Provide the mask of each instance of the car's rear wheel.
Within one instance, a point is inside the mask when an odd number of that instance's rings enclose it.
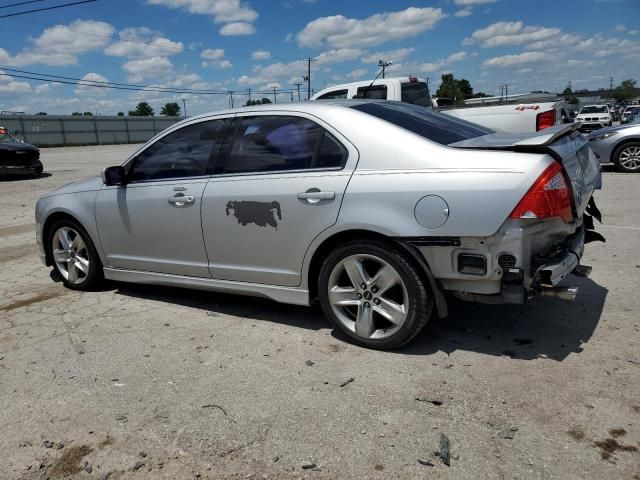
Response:
[[[58,275],[67,288],[78,290],[88,290],[96,286],[102,278],[102,266],[93,242],[85,230],[78,224],[71,220],[62,220],[55,223],[49,231],[48,240],[49,250],[54,267]]]
[[[319,297],[324,313],[336,327],[357,344],[375,349],[391,349],[398,348],[412,340],[426,324],[433,309],[433,296],[429,286],[422,281],[418,270],[409,257],[391,244],[374,241],[353,241],[339,247],[326,258],[321,268],[319,280]]]
[[[619,146],[615,151],[612,160],[618,170],[624,172],[640,172],[640,142],[630,142]]]

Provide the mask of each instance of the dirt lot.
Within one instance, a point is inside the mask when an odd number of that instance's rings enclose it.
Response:
[[[594,266],[592,278],[569,280],[582,288],[574,304],[546,298],[522,307],[453,303],[450,318],[433,321],[409,348],[396,352],[374,352],[350,345],[331,330],[318,311],[236,296],[109,283],[99,292],[75,293],[53,282],[36,255],[32,209],[39,195],[65,183],[97,173],[104,166],[120,163],[135,146],[44,149],[42,157],[49,177],[0,183],[0,479],[80,478],[138,478],[327,478],[640,479],[640,294],[640,175],[604,173],[605,189],[596,196],[606,224],[600,229],[608,243],[588,245],[584,263]],[[450,438],[450,467],[433,453],[440,449],[441,433]]]

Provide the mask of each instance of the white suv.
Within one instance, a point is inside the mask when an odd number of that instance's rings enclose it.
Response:
[[[605,127],[612,126],[612,117],[608,105],[589,105],[581,108],[575,120],[576,122],[580,122],[582,124],[580,128],[581,131],[593,131]]]

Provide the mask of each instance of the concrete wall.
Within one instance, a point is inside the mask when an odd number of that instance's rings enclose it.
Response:
[[[181,120],[181,117],[121,117],[99,116],[9,116],[0,116],[0,125],[24,138],[24,142],[41,147],[138,143],[145,142],[168,127]]]

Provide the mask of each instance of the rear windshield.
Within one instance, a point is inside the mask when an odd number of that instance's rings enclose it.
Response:
[[[375,103],[376,102],[358,104],[350,107],[391,123],[434,142],[446,145],[495,132],[485,127],[419,106],[405,103],[397,102]]]
[[[406,103],[413,104],[425,107],[430,106],[430,98],[428,88],[426,82],[411,82],[401,84],[401,101]]]

